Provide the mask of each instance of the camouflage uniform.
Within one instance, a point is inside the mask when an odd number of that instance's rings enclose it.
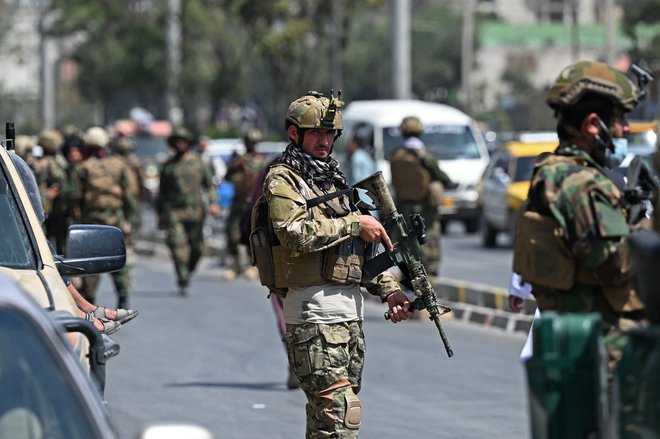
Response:
[[[358,398],[366,348],[362,326],[362,300],[360,285],[385,300],[389,294],[400,290],[390,273],[385,272],[368,282],[363,280],[360,265],[354,265],[351,258],[364,257],[360,250],[345,257],[337,250],[338,239],[348,240],[359,247],[360,215],[345,194],[308,208],[308,201],[346,187],[346,181],[335,160],[320,161],[305,153],[302,147],[291,142],[282,157],[282,162],[271,167],[262,186],[274,232],[279,243],[273,247],[273,253],[284,252],[283,260],[274,257],[275,279],[288,287],[284,304],[287,325],[284,337],[290,366],[297,377],[307,398],[306,438],[357,438],[361,418],[361,404]],[[333,122],[332,105],[341,105],[312,92],[292,103],[286,117],[298,130],[317,127],[337,130],[343,128],[338,110]],[[303,131],[298,131],[298,138],[302,144]],[[345,308],[337,305],[344,300]]]
[[[234,188],[234,195],[228,216],[226,221],[227,245],[227,250],[233,261],[235,274],[239,275],[242,271],[239,256],[239,250],[238,246],[241,240],[241,230],[240,226],[248,196],[252,189],[257,178],[268,162],[267,157],[262,154],[249,152],[233,159],[228,168],[226,176],[226,180],[232,183]]]
[[[39,135],[38,142],[43,150],[43,156],[33,160],[31,164],[35,173],[40,192],[46,218],[44,225],[46,236],[54,241],[57,252],[61,254],[63,250],[67,227],[65,217],[65,198],[64,194],[66,178],[66,173],[65,169],[58,159],[58,151],[63,139],[61,135],[55,130],[44,130]],[[55,197],[49,194],[49,188],[58,187],[58,193]]]
[[[134,141],[127,137],[120,136],[114,139],[110,143],[110,148],[117,158],[123,162],[127,169],[126,177],[128,181],[129,192],[138,205],[143,198],[144,190],[144,174],[141,162],[137,156],[131,152],[134,148]],[[134,232],[139,231],[142,221],[139,207],[133,217],[132,228]],[[128,245],[132,244],[129,237]]]
[[[549,92],[547,103],[557,112],[560,143],[555,153],[541,159],[535,166],[527,201],[519,216],[514,255],[514,270],[532,285],[532,290],[541,311],[552,310],[571,313],[597,312],[601,315],[604,334],[614,335],[635,326],[644,320],[644,305],[637,293],[626,241],[631,232],[628,210],[621,191],[608,175],[604,166],[608,161],[608,150],[615,150],[613,138],[620,138],[625,126],[624,113],[633,109],[637,103],[636,87],[623,74],[602,63],[583,61],[569,66],[562,71]],[[611,371],[620,353],[610,344]],[[608,343],[617,337],[607,337]]]
[[[190,277],[202,255],[203,245],[203,229],[205,209],[201,191],[205,189],[210,203],[216,204],[217,197],[210,170],[196,154],[188,153],[183,156],[174,156],[164,163],[160,172],[160,185],[155,207],[161,223],[166,231],[166,240],[172,256],[179,286],[183,288],[188,285]]]
[[[433,198],[429,186],[434,182],[441,184],[443,188],[448,186],[451,182],[448,176],[439,168],[436,157],[425,149],[412,149],[405,146],[401,146],[392,152],[389,160],[391,165],[392,183],[396,198],[395,202],[398,210],[408,222],[411,214],[417,213],[422,215],[426,226],[427,243],[421,247],[424,266],[430,275],[438,275],[442,258],[441,245],[441,227],[438,201]]]
[[[77,191],[82,223],[109,225],[119,227],[128,237],[132,232],[130,226],[137,211],[137,202],[130,192],[128,176],[131,172],[121,160],[113,156],[106,156],[102,158],[90,157],[79,166],[77,174]],[[111,273],[118,298],[118,308],[126,308],[130,286],[130,268],[127,263],[120,271]],[[81,292],[87,300],[93,303],[100,278],[100,275],[84,276]]]

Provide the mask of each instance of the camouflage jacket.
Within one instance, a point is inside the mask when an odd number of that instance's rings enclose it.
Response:
[[[137,213],[137,201],[130,192],[130,185],[128,177],[130,170],[121,160],[114,156],[108,156],[103,158],[91,157],[77,167],[74,192],[80,208],[82,222],[110,225],[124,229],[128,225],[134,223],[134,217]]]
[[[298,173],[284,164],[271,167],[264,181],[264,195],[268,203],[269,214],[276,235],[282,246],[295,252],[306,253],[323,250],[332,246],[340,238],[350,235],[359,236],[359,225],[358,212],[350,211],[344,216],[336,218],[315,214],[307,208],[306,201],[322,195],[314,190]],[[383,301],[390,294],[400,289],[392,275],[386,271],[370,281],[363,279],[362,285],[372,294],[380,296]],[[327,192],[333,192],[338,189],[333,185]],[[347,205],[346,196],[340,203]]]
[[[629,286],[634,284],[626,243],[627,236],[632,232],[627,221],[628,213],[622,202],[622,193],[608,176],[603,168],[595,162],[589,154],[574,145],[562,142],[556,151],[538,162],[535,167],[528,196],[528,209],[544,216],[554,218],[561,228],[568,248],[582,270],[586,270],[593,279],[586,285],[577,281],[571,291],[578,294],[593,294],[594,288],[601,290],[616,311],[632,311],[643,307],[640,300]]]
[[[160,171],[160,179],[159,190],[155,205],[156,211],[161,219],[167,221],[171,220],[190,221],[202,221],[205,214],[205,206],[201,191],[205,191],[209,203],[216,204],[217,200],[216,189],[212,181],[212,176],[210,168],[204,164],[197,155],[189,152],[183,156],[174,156],[164,163]]]
[[[247,197],[250,193],[260,173],[268,163],[268,159],[265,155],[256,153],[254,154],[246,153],[235,158],[230,162],[225,179],[233,184],[235,192],[233,204],[243,205]]]
[[[61,195],[66,179],[66,171],[58,162],[55,156],[50,155],[46,155],[33,161],[32,165],[39,188],[44,210],[47,216],[56,214],[60,214],[61,203],[58,203],[56,198],[51,198],[48,194],[47,189],[52,186],[59,185]]]

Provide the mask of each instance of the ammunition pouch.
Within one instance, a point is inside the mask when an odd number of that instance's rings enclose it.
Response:
[[[576,260],[565,242],[563,230],[555,219],[530,211],[525,211],[518,219],[518,227],[514,250],[513,270],[521,275],[525,282],[558,290],[567,291],[571,289],[575,283],[576,277]]]
[[[360,283],[362,276],[362,268],[366,245],[364,241],[357,237],[353,237],[343,241],[338,245],[326,250],[323,262],[323,278],[328,281],[343,283]]]

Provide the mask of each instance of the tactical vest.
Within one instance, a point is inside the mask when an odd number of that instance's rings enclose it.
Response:
[[[392,182],[395,192],[397,202],[422,202],[427,198],[431,179],[431,175],[428,169],[423,166],[422,161],[415,150],[403,147],[398,147],[391,155],[389,160],[391,168]]]
[[[548,216],[529,210],[529,199],[521,205],[517,222],[517,232],[514,246],[513,271],[521,275],[523,281],[533,285],[535,290],[543,293],[535,296],[541,309],[553,308],[544,302],[545,298],[557,294],[569,294],[576,284],[591,285],[600,289],[610,305],[617,312],[634,311],[643,307],[634,290],[633,281],[621,286],[603,284],[591,269],[587,268],[581,260],[568,248],[565,231],[554,217]],[[576,163],[575,158],[563,156],[553,156],[545,160],[550,164],[561,161],[565,162]],[[611,202],[617,206],[621,193],[610,194]]]
[[[369,246],[359,238],[348,235],[316,251],[302,253],[290,250],[281,245],[275,234],[268,212],[268,204],[264,195],[260,195],[252,211],[250,241],[252,264],[257,266],[262,284],[275,294],[285,296],[288,288],[321,285],[328,283],[359,283],[362,279],[362,267],[365,255],[371,252],[373,246]],[[329,192],[325,192],[315,185],[309,186],[298,177],[299,186],[309,189],[303,192],[321,194],[321,196],[307,199],[308,219],[341,218],[354,211],[347,197],[348,188],[338,191],[334,188]],[[323,198],[330,198],[320,202]]]
[[[84,211],[102,211],[108,209],[121,209],[124,205],[124,189],[121,184],[121,180],[124,174],[125,165],[117,157],[109,157],[107,158],[90,160],[83,165],[87,175],[84,184]]]

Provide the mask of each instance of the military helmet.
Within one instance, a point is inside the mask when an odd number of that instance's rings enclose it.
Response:
[[[170,136],[167,138],[167,142],[171,147],[175,147],[175,141],[178,139],[182,139],[187,141],[192,144],[195,140],[195,139],[192,133],[184,127],[176,127],[172,132]]]
[[[343,120],[341,114],[341,107],[344,105],[339,96],[328,98],[321,93],[314,91],[309,91],[308,93],[292,102],[289,106],[286,115],[286,120],[290,122],[299,128],[306,129],[318,128],[339,131],[343,130]]]
[[[109,146],[112,151],[119,154],[125,154],[131,151],[135,148],[135,142],[132,138],[125,136],[117,136],[111,140]]]
[[[597,94],[608,98],[618,105],[625,111],[630,111],[638,105],[638,95],[636,86],[631,82],[625,74],[602,62],[590,61],[579,61],[563,69],[550,89],[546,103],[557,112],[565,107],[573,106],[587,93]]]
[[[250,128],[243,134],[243,138],[245,142],[257,143],[263,140],[262,131],[257,128]]]
[[[109,136],[106,130],[99,126],[92,126],[85,131],[83,135],[83,141],[85,146],[95,148],[106,148],[109,143]]]
[[[35,145],[35,141],[31,136],[25,135],[17,135],[15,141],[15,145],[14,145],[16,153],[20,156],[23,156],[31,152]]]
[[[56,154],[64,140],[63,136],[61,135],[59,131],[52,129],[47,129],[41,131],[38,135],[37,144],[42,147],[44,152],[51,154]]]
[[[423,125],[421,121],[418,117],[414,116],[406,116],[402,121],[400,125],[400,129],[403,135],[407,135],[418,136],[423,133]]]

